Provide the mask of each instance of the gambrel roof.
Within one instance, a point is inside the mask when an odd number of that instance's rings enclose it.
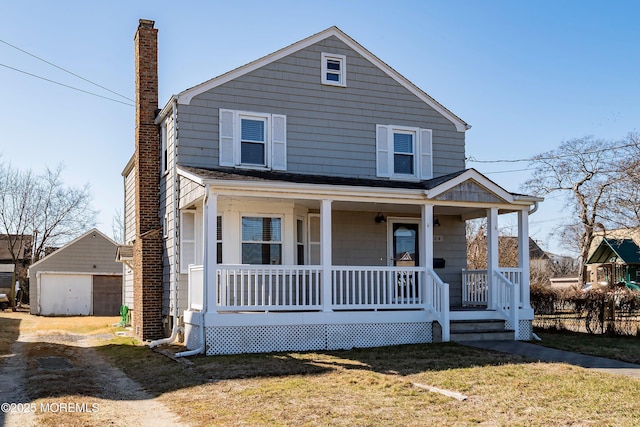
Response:
[[[332,36],[336,37],[356,52],[373,64],[406,89],[450,121],[459,133],[468,130],[471,126],[411,82],[354,40],[338,28],[334,26],[268,55],[200,84],[182,92],[172,98],[180,104],[188,105],[194,97],[262,67]],[[171,110],[171,100],[160,113],[156,121],[158,122]]]

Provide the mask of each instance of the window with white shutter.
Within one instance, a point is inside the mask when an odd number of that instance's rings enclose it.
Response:
[[[262,169],[286,170],[286,159],[287,155],[286,144],[286,115],[259,113],[220,109],[219,133],[220,137],[219,162],[220,166],[225,166]]]
[[[388,177],[394,179],[406,179],[410,180],[429,179],[433,178],[432,151],[432,130],[390,125],[376,125],[376,164],[378,177]]]

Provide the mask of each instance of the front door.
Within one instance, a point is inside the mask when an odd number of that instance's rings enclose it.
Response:
[[[402,270],[402,267],[417,267],[419,264],[419,224],[406,222],[391,222],[391,227],[392,265],[400,268],[396,272],[396,282],[395,297],[407,301],[418,296],[418,274],[412,269]]]
[[[419,265],[419,247],[418,243],[419,239],[418,228],[418,223],[406,223],[394,222],[392,225],[392,258],[394,266],[402,266],[411,267]]]

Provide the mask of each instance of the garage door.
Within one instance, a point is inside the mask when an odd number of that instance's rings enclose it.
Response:
[[[98,316],[118,316],[122,303],[122,276],[107,276],[95,275],[93,278],[93,315]]]
[[[92,293],[92,276],[87,274],[83,275],[43,273],[40,277],[39,289],[40,303],[40,314],[45,315],[89,315],[91,311]]]

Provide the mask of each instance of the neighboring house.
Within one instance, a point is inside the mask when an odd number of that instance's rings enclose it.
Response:
[[[519,254],[519,238],[515,236],[498,236],[499,256],[498,265],[501,267],[517,267]],[[486,236],[475,236],[469,245],[467,256],[467,267],[471,269],[481,268],[486,269],[487,263],[487,252],[488,246]],[[541,249],[535,240],[529,237],[528,246],[530,268],[544,268],[552,261],[547,253]],[[475,257],[470,255],[475,253]]]
[[[122,302],[122,265],[114,260],[118,244],[94,228],[31,265],[29,269],[30,287],[30,310],[32,314],[49,315],[82,315],[113,316],[118,315]]]
[[[589,255],[585,263],[585,281],[602,285],[606,285],[629,281],[640,282],[640,229],[615,229],[599,233],[592,243],[589,251]]]
[[[171,332],[170,341],[183,329],[187,348],[208,354],[350,348],[449,340],[451,321],[495,319],[514,332],[515,339],[530,339],[533,314],[529,301],[528,215],[542,199],[508,192],[475,170],[465,168],[465,133],[469,125],[334,26],[255,61],[175,95],[157,113],[157,33],[153,21],[141,20],[135,39],[137,103],[136,152],[124,171],[126,244],[118,252],[125,263],[125,295],[132,294],[132,320],[135,334],[143,340],[158,339]],[[486,217],[489,224],[489,268],[483,274],[489,290],[485,307],[463,311],[463,270],[466,266],[465,220]],[[520,253],[518,267],[503,271],[498,265],[498,216],[517,212]]]
[[[0,293],[11,295],[15,271],[15,277],[25,285],[24,280],[27,275],[27,269],[31,260],[31,249],[32,235],[27,235],[13,234],[7,235],[0,235]],[[12,245],[16,248],[17,260],[13,261],[11,248]]]

